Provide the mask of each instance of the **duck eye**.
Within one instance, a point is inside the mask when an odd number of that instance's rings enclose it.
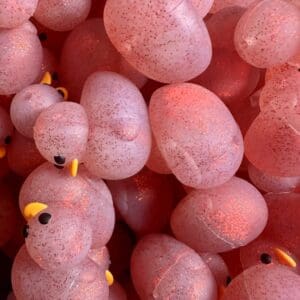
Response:
[[[260,259],[262,263],[266,264],[270,264],[272,261],[272,257],[267,253],[263,253],[262,255],[261,253]]]
[[[58,73],[57,72],[53,72],[52,74],[52,78],[54,81],[58,81],[59,77],[58,78]]]
[[[226,285],[228,286],[230,284],[232,280],[231,276],[227,276],[226,281]]]
[[[48,224],[48,222],[49,222],[51,218],[51,214],[47,213],[42,213],[39,217],[39,222],[44,225]]]
[[[7,145],[11,143],[11,136],[8,135],[8,137],[7,135],[4,141],[5,144]]]
[[[61,165],[63,165],[65,162],[65,157],[58,155],[59,156],[54,156],[54,160],[56,164]]]
[[[23,229],[22,233],[24,238],[27,238],[29,234],[29,225],[25,225],[23,228]]]
[[[38,36],[41,42],[42,41],[46,41],[48,38],[47,34],[44,32],[42,32],[38,34]]]

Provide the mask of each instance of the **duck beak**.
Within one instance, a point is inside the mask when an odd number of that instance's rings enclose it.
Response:
[[[75,160],[72,160],[70,167],[70,173],[72,177],[76,177],[78,173],[79,163],[78,159],[73,159]]]
[[[0,159],[4,158],[6,155],[6,148],[3,146],[1,146],[0,149]]]
[[[294,268],[298,267],[297,266],[297,263],[288,253],[283,250],[279,248],[275,248],[274,252],[277,258],[281,264]]]
[[[24,217],[27,221],[32,218],[33,218],[43,210],[49,207],[45,204],[40,202],[32,202],[28,204],[24,207],[23,214]]]
[[[105,275],[108,285],[111,286],[113,284],[114,280],[114,278],[112,274],[109,270],[107,270],[105,271]]]
[[[52,83],[52,77],[50,73],[48,72],[46,72],[43,77],[40,83],[41,84],[51,85]]]

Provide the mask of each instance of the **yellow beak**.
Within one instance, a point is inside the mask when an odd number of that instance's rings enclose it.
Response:
[[[75,160],[72,160],[70,167],[70,173],[72,177],[76,177],[78,173],[79,163],[78,159],[73,159]]]
[[[43,210],[49,207],[45,204],[40,202],[32,202],[28,204],[27,204],[24,209],[23,214],[25,219],[28,220],[34,217]]]
[[[6,155],[6,148],[3,146],[1,146],[0,149],[0,159],[4,158]]]
[[[113,284],[114,280],[114,278],[112,274],[109,270],[107,270],[105,271],[105,275],[108,285],[111,286]]]
[[[40,83],[40,84],[44,84],[51,85],[52,83],[52,77],[50,73],[48,72],[46,72],[43,77]]]
[[[287,266],[295,268],[297,267],[297,264],[295,260],[288,254],[284,251],[278,248],[275,248],[274,252],[276,256],[280,263],[281,263]]]

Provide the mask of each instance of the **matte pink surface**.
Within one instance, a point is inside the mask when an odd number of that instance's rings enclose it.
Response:
[[[272,258],[273,263],[279,263],[278,260],[274,254],[274,249],[279,248],[287,253],[298,263],[297,268],[293,268],[292,271],[300,273],[299,263],[300,255],[300,238],[296,233],[300,225],[299,215],[300,209],[300,194],[294,193],[269,193],[264,196],[268,204],[269,216],[268,223],[260,237],[244,248],[240,250],[241,261],[244,266],[247,267],[255,264],[262,253],[268,253]]]
[[[52,105],[41,112],[36,121],[34,127],[34,139],[37,147],[42,155],[49,161],[55,163],[54,156],[63,156],[65,159],[65,164],[69,164],[72,160],[77,159],[80,161],[85,153],[88,136],[89,127],[87,114],[81,105],[73,102],[67,102],[63,101]]]
[[[200,255],[203,261],[204,261],[211,271],[216,281],[218,287],[225,286],[227,285],[226,282],[229,275],[229,271],[227,266],[225,262],[220,255],[209,253],[200,253]]]
[[[249,8],[239,21],[235,31],[235,45],[239,54],[244,60],[253,65],[260,68],[267,68],[284,63],[296,55],[300,48],[300,10],[295,5],[283,0],[261,0]]]
[[[287,177],[273,176],[260,170],[256,168],[251,164],[249,164],[248,167],[248,172],[250,179],[255,186],[259,189],[266,192],[273,192],[277,193],[284,192],[290,192],[294,191],[297,187],[298,186],[300,186],[300,176],[296,177]]]
[[[29,22],[27,22],[22,25],[11,30],[5,29],[0,29],[0,63],[1,67],[0,82],[0,95],[9,95],[18,92],[33,82],[37,77],[40,71],[42,62],[43,53],[41,44],[36,34],[36,28]]]
[[[271,256],[271,263],[273,264],[282,265],[282,262],[278,258],[275,252],[275,248],[279,248],[284,251],[294,259],[298,264],[299,258],[295,256],[296,255],[288,250],[285,246],[279,242],[281,241],[276,241],[276,239],[271,239],[263,234],[252,242],[246,246],[240,248],[240,259],[244,270],[249,268],[258,264],[264,264],[261,260],[261,254],[267,254]],[[299,274],[300,269],[299,265],[295,268],[289,268],[291,271]]]
[[[113,180],[122,179],[132,176],[142,169],[146,162],[149,156],[151,147],[151,135],[147,109],[144,99],[137,87],[126,78],[116,73],[108,72],[96,72],[89,77],[85,83],[81,99],[81,103],[88,115],[90,128],[86,154],[84,158],[84,163],[88,170],[101,178]]]
[[[134,285],[139,295],[143,299],[166,299],[167,297],[177,299],[186,299],[213,300],[217,299],[217,293],[216,284],[212,274],[208,267],[203,261],[200,256],[187,246],[166,235],[160,234],[149,235],[138,242],[131,259],[131,273]]]
[[[259,114],[250,127],[245,137],[245,153],[248,160],[257,168],[271,175],[276,176],[293,177],[300,176],[300,137],[298,133],[300,127],[298,114],[294,113],[288,114],[284,118],[282,114],[271,111],[267,111]]]
[[[278,75],[275,75],[268,80],[262,90],[259,101],[261,111],[265,111],[272,110],[277,112],[286,113],[291,115],[295,113],[300,113],[300,72],[295,70],[289,72],[287,71],[282,74],[282,76]]]
[[[104,272],[109,269],[110,261],[110,257],[109,253],[108,248],[104,246],[104,247],[99,248],[95,248],[91,249],[90,250],[88,254],[89,259],[90,259],[96,263],[103,271]]]
[[[210,11],[210,13],[212,13],[214,14],[223,9],[229,7],[234,6],[238,6],[246,8],[250,6],[251,4],[256,2],[258,0],[214,0],[213,6],[212,7]]]
[[[81,263],[87,256],[92,244],[92,230],[88,221],[82,217],[81,213],[65,207],[51,205],[46,209],[42,211],[36,216],[28,221],[29,231],[28,236],[25,240],[27,250],[32,259],[42,268],[46,270],[67,270]],[[41,223],[39,217],[45,213],[50,214],[51,218],[47,224]]]
[[[79,265],[70,270],[54,271],[49,271],[41,269],[30,257],[24,245],[20,250],[14,262],[12,273],[12,281],[13,289],[17,299],[27,300],[34,299],[46,299],[69,300],[80,300],[84,299],[88,300],[101,299],[108,299],[109,289],[104,274],[95,263],[88,259],[86,259]]]
[[[75,177],[71,177],[67,168],[60,170],[56,168],[50,163],[45,163],[30,174],[24,182],[20,192],[19,201],[21,212],[28,203],[38,201],[50,205],[59,205],[67,208],[71,208],[76,212],[81,214],[90,224],[93,230],[93,248],[98,248],[104,246],[109,240],[112,234],[115,222],[115,216],[111,194],[104,182],[100,179],[90,174],[84,167],[80,166],[78,175]]]
[[[35,84],[27,87],[15,95],[11,104],[10,110],[10,114],[13,123],[17,130],[23,135],[29,138],[33,138],[33,128],[36,121],[41,112],[53,104],[63,101],[63,97],[58,92],[56,89],[50,86],[42,84]]]
[[[187,81],[203,72],[207,67],[211,58],[211,42],[205,25],[192,3],[186,0],[156,1],[155,5],[149,5],[149,3],[142,0],[129,1],[125,0],[107,0],[104,12],[104,22],[107,33],[111,41],[124,58],[138,70],[150,78],[159,81],[167,83]]]
[[[52,30],[57,31],[67,31],[72,30],[76,26],[84,21],[87,17],[89,13],[91,6],[91,0],[71,0],[73,1],[65,0],[39,0],[37,8],[34,14],[34,18],[40,23],[46,27]]]
[[[263,197],[256,188],[246,181],[233,176],[230,181],[218,187],[205,190],[195,190],[191,192],[182,200],[179,203],[173,212],[171,218],[171,228],[176,238],[185,243],[198,252],[207,252],[216,253],[225,252],[246,245],[260,235],[266,225],[268,217],[268,213],[267,206]]]
[[[191,2],[195,7],[197,9],[197,13],[203,18],[207,15],[211,8],[213,4],[214,0],[191,0]]]
[[[269,67],[266,71],[265,78],[266,83],[268,83],[268,81],[272,79],[275,80],[283,80],[291,76],[294,76],[299,72],[297,67],[290,65],[287,63],[285,64],[280,65],[270,68]]]
[[[0,28],[14,28],[22,24],[28,20],[33,15],[38,3],[38,0],[1,0],[0,5]]]
[[[150,155],[146,165],[147,165],[148,168],[153,171],[160,174],[171,174],[172,172],[169,168],[158,147],[155,139],[153,135],[152,136],[152,145]]]
[[[238,300],[242,299],[244,300],[257,299],[261,300],[278,299],[298,300],[300,296],[300,277],[284,266],[272,265],[258,265],[248,269],[233,280],[226,290],[222,300]]]
[[[181,84],[175,84],[163,87],[155,91],[151,98],[150,105],[150,117],[152,129],[159,149],[167,164],[179,181],[184,184],[196,188],[208,188],[222,184],[231,178],[238,169],[242,159],[243,153],[243,142],[241,132],[229,111],[220,99],[214,94],[208,90],[196,84],[185,83]]]

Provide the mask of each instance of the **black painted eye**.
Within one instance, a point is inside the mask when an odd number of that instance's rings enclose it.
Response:
[[[41,34],[40,32],[38,36],[41,42],[42,41],[48,40],[46,39],[48,38],[46,33],[45,32],[41,32]]]
[[[265,264],[270,264],[272,262],[272,258],[271,255],[270,255],[267,253],[262,253],[260,257],[261,262]]]
[[[42,213],[39,217],[39,222],[44,225],[48,224],[48,222],[49,222],[51,218],[51,214],[47,213]]]
[[[52,78],[54,81],[58,81],[58,73],[57,72],[53,72],[52,74]]]
[[[226,285],[228,286],[230,284],[232,280],[231,276],[227,276],[226,281]]]
[[[54,161],[57,163],[55,164],[62,165],[65,163],[65,157],[58,155],[60,156],[54,156]]]
[[[8,135],[8,137],[7,135],[4,141],[5,144],[7,145],[11,143],[11,136]]]
[[[28,237],[29,233],[29,225],[25,225],[23,228],[22,233],[23,237],[26,238]]]

